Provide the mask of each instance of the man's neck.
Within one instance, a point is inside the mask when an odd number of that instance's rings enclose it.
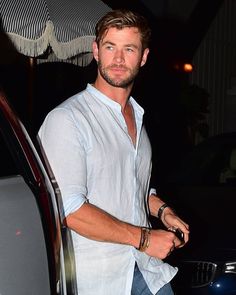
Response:
[[[93,85],[93,86],[105,95],[114,101],[120,104],[121,106],[122,111],[124,111],[126,107],[132,88],[132,85],[129,86],[125,88],[111,86],[111,85],[104,81],[99,81],[101,80],[97,78]]]

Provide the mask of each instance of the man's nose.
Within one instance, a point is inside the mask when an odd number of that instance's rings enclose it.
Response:
[[[117,63],[123,63],[125,59],[124,58],[124,54],[122,50],[116,50],[114,58]]]

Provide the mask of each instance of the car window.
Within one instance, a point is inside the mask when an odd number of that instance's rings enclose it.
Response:
[[[236,143],[224,144],[218,144],[215,143],[211,144],[206,144],[197,146],[182,162],[179,170],[171,176],[171,182],[189,185],[236,185]]]
[[[19,172],[17,167],[16,166],[9,149],[8,148],[2,136],[1,131],[0,133],[0,177],[13,175],[14,174],[18,174]]]

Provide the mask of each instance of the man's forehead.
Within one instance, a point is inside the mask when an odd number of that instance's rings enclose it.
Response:
[[[126,27],[122,28],[110,27],[105,32],[101,40],[102,43],[106,42],[111,36],[112,38],[113,39],[108,41],[114,41],[114,36],[118,38],[120,37],[121,38],[125,35],[127,34],[130,37],[128,38],[132,37],[135,39],[141,39],[141,36],[139,31],[137,27]]]

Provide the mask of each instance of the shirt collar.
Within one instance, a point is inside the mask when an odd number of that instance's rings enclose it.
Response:
[[[116,109],[121,112],[121,108],[120,104],[111,99],[105,95],[93,86],[92,85],[88,83],[87,86],[86,90],[92,94],[96,96],[95,97],[101,101],[105,104],[114,109]],[[131,95],[129,99],[129,100],[132,105],[134,109],[135,113],[137,113],[141,116],[143,116],[144,112],[144,110],[135,100]]]

